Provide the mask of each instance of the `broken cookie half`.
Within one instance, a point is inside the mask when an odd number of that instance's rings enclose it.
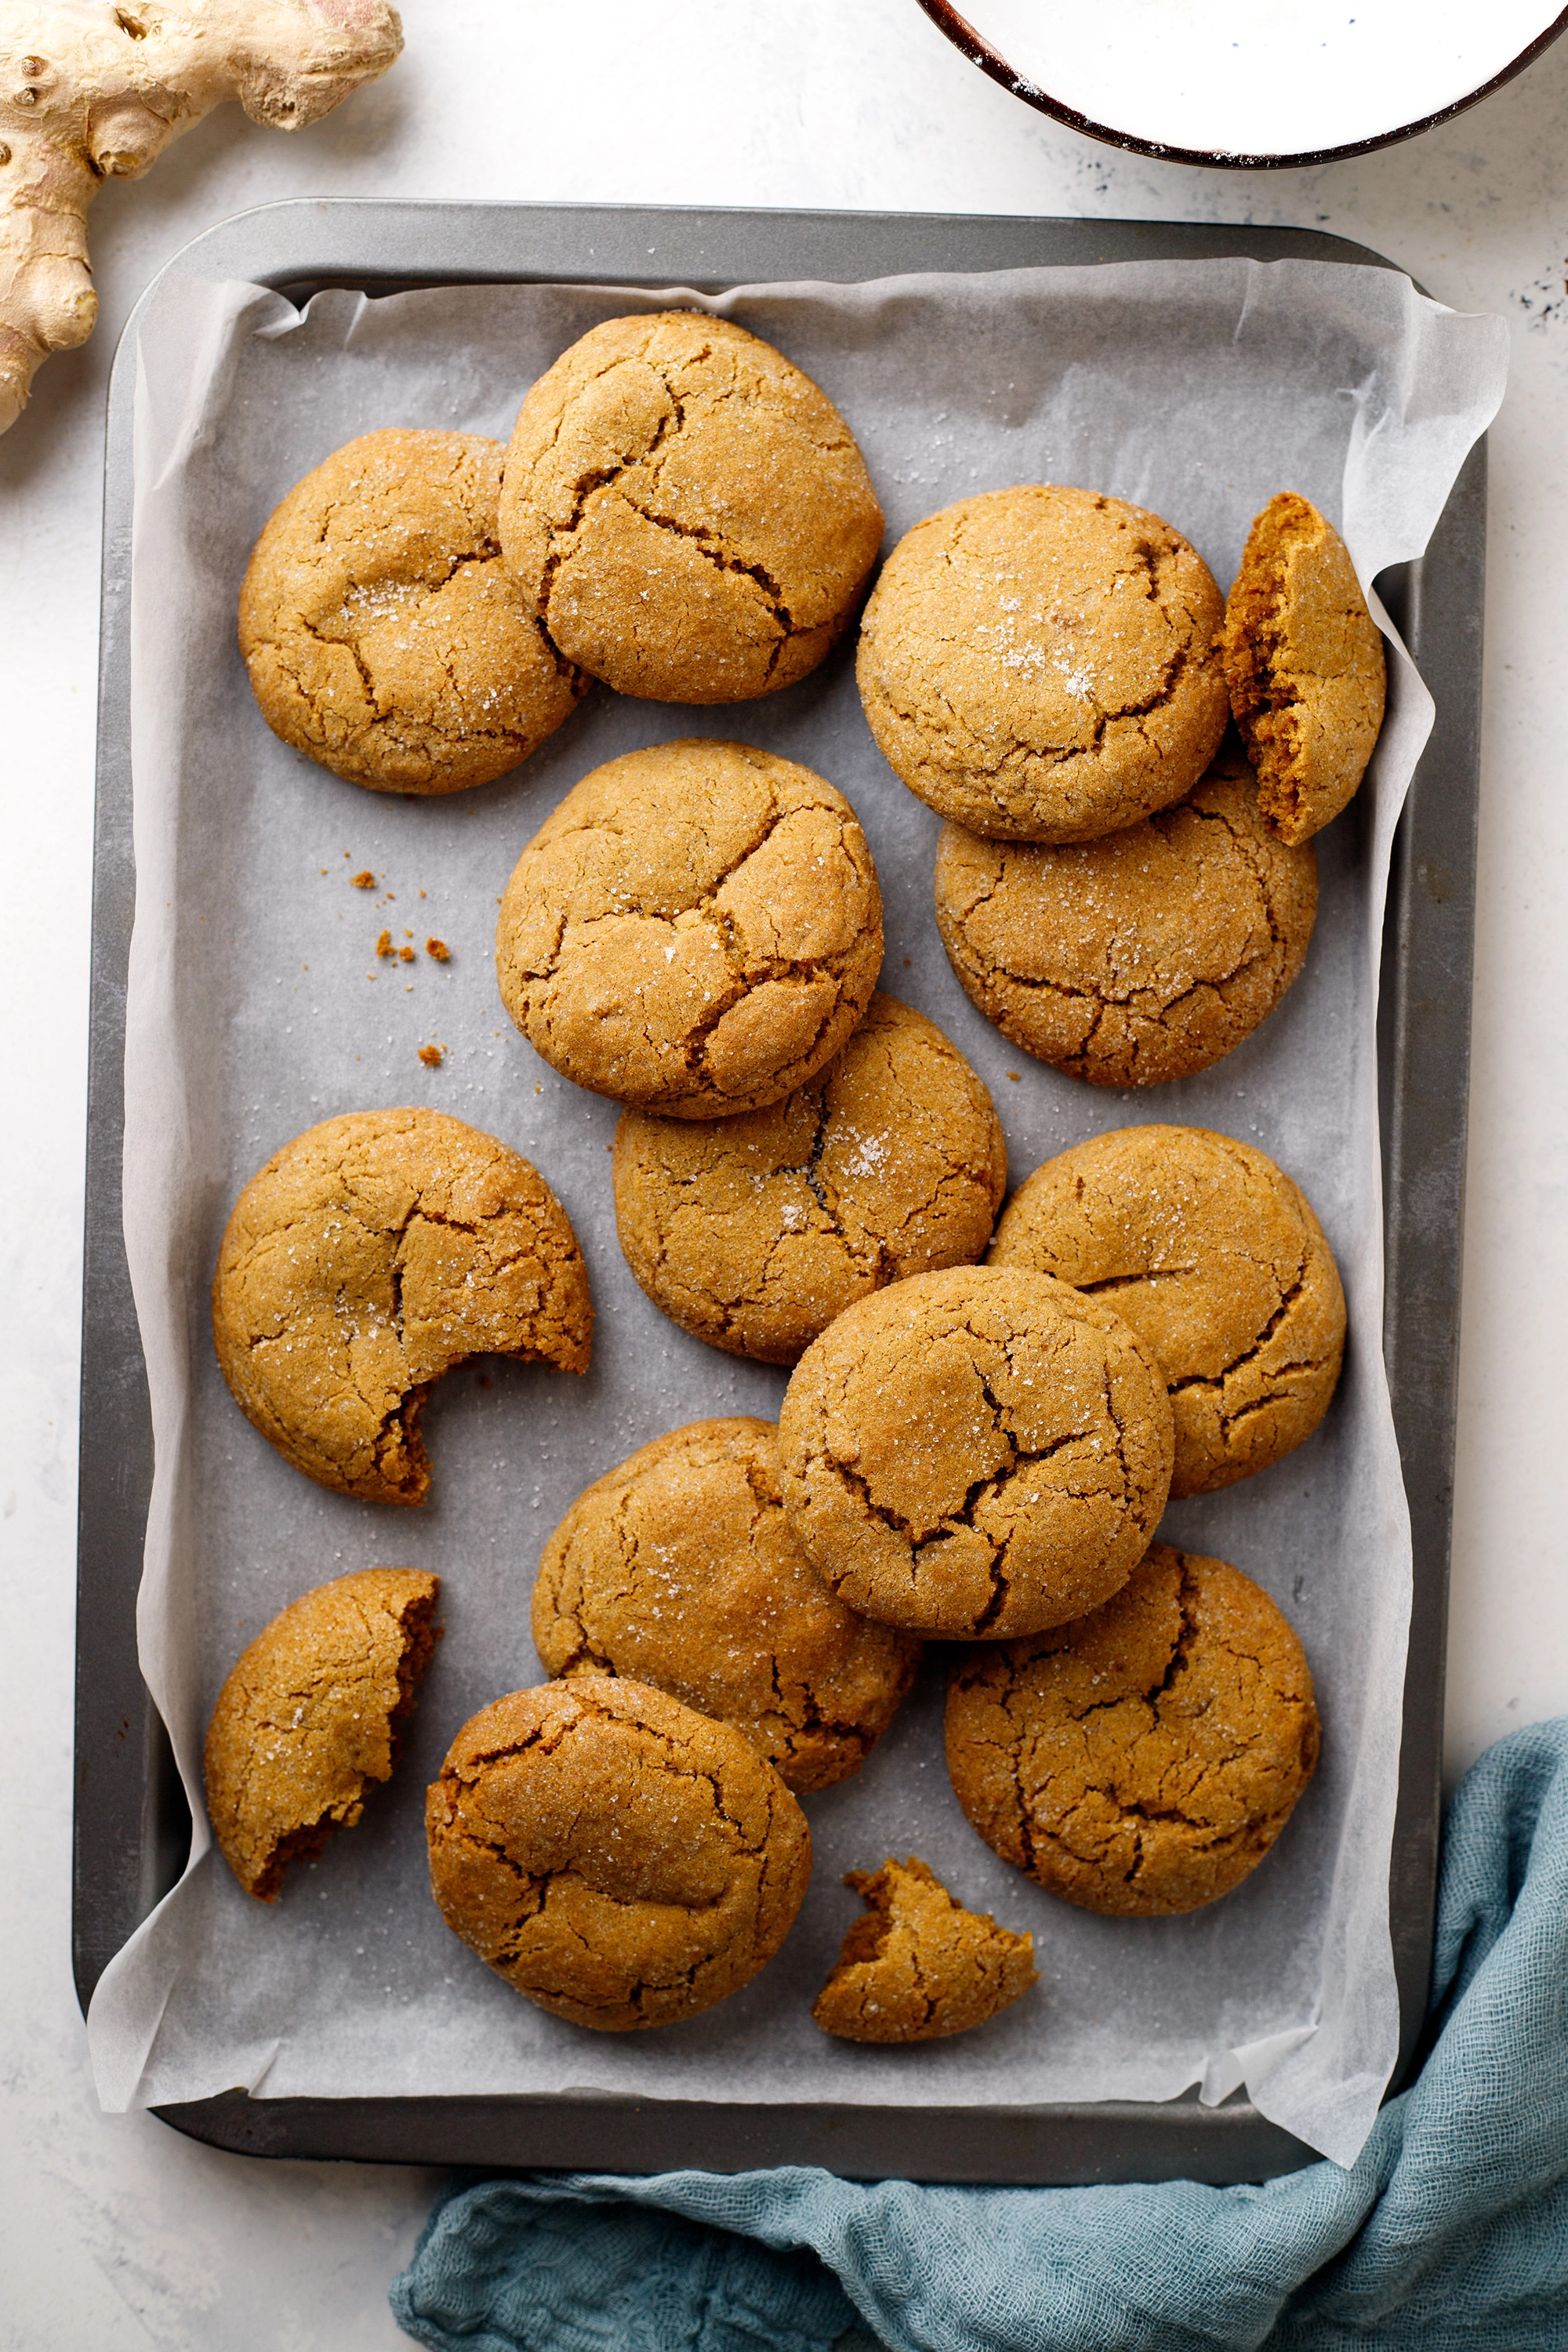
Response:
[[[370,1786],[388,1780],[397,1759],[400,1729],[439,1633],[432,1623],[440,1580],[423,1570],[376,1568],[341,1577],[307,1592],[273,1618],[239,1658],[224,1684],[207,1731],[205,1759],[207,1804],[216,1840],[244,1891],[267,1903],[277,1899],[288,1864],[320,1853],[334,1827],[357,1823]]]
[[[822,2031],[838,2038],[881,2043],[925,2042],[965,2032],[998,2013],[1037,1982],[1030,1935],[1009,1932],[989,1916],[963,1909],[925,1863],[911,1855],[903,1864],[891,1858],[876,1874],[848,1872],[844,1882],[863,1897],[868,1908],[846,1933],[838,1963],[812,2009],[813,2020]]]

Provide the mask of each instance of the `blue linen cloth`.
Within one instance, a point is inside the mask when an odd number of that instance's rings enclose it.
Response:
[[[726,2177],[687,2171],[646,2178],[543,2174],[460,2188],[437,2207],[391,2302],[403,2330],[439,2352],[819,2352],[865,2328],[896,2352],[1568,2352],[1568,1717],[1516,1731],[1484,1755],[1459,1788],[1446,1822],[1433,1979],[1433,2045],[1416,2082],[1386,2105],[1353,2168],[1323,2162],[1265,2185],[1214,2189],[1192,2183],[1038,2190],[855,2183],[805,2167]]]

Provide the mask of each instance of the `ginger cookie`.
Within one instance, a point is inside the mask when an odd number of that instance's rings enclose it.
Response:
[[[1059,846],[999,844],[949,824],[939,841],[934,880],[936,922],[954,972],[975,1006],[1021,1049],[1088,1083],[1122,1087],[1160,1083],[1203,1070],[1241,1043],[1276,1006],[1302,969],[1318,905],[1316,851],[1287,846],[1272,836],[1259,815],[1257,785],[1239,751],[1223,755],[1181,803],[1098,842]]]
[[[1111,1309],[1046,1276],[1014,1267],[968,1267],[914,1276],[855,1303],[806,1350],[785,1391],[779,1436],[784,1507],[816,1572],[849,1607],[911,1631],[955,1639],[1001,1641],[1078,1617],[1119,1590],[1147,1547],[1164,1508],[1173,1462],[1173,1425],[1163,1377],[1147,1344]]]
[[[882,539],[883,517],[853,436],[830,400],[778,351],[734,324],[697,312],[668,311],[608,320],[575,342],[526,395],[507,454],[499,526],[508,564],[563,657],[629,696],[709,705],[753,698],[796,682],[818,664],[847,627]]]
[[[1098,838],[1180,800],[1210,764],[1230,714],[1215,642],[1224,607],[1208,567],[1185,539],[1158,517],[1114,498],[1054,485],[1027,485],[968,498],[918,524],[894,548],[865,611],[857,673],[868,726],[889,765],[910,789],[943,816],[980,835],[1008,841],[1073,842]]]
[[[440,1580],[424,1570],[378,1568],[340,1577],[306,1593],[272,1619],[237,1661],[224,1683],[206,1733],[205,1763],[207,1806],[216,1841],[245,1892],[267,1903],[277,1899],[289,1864],[321,1853],[334,1827],[357,1823],[369,1788],[388,1779],[396,1761],[400,1726],[412,1709],[416,1684],[429,1661],[437,1634],[431,1623]]]
[[[960,1658],[952,1670],[946,1712],[946,1755],[954,1790],[971,1823],[994,1850],[1051,1893],[1090,1910],[1118,1916],[1157,1916],[1189,1911],[1230,1891],[1264,1858],[1312,1776],[1321,1737],[1310,1671],[1296,1634],[1263,1589],[1231,1565],[1155,1544],[1121,1592],[1077,1623]]]
[[[589,773],[563,800],[521,855],[501,902],[497,931],[497,976],[507,1012],[543,1058],[579,1086],[667,1118],[708,1118],[758,1108],[792,1093],[839,1051],[869,1004],[882,955],[881,899],[870,851],[848,803],[833,786],[795,763],[740,744],[687,738],[623,756]]]
[[[1037,1982],[1030,1935],[1006,1931],[990,1916],[964,1910],[923,1862],[911,1855],[903,1865],[890,1858],[877,1874],[847,1872],[844,1883],[863,1897],[868,1908],[844,1937],[840,1958],[811,2011],[820,2030],[839,2038],[871,2043],[917,2042],[949,2037],[985,2022]]]
[[[581,1495],[545,1547],[532,1596],[532,1640],[550,1675],[624,1675],[668,1693],[701,1714],[734,1724],[795,1791],[825,1788],[857,1771],[889,1725],[912,1680],[922,1647],[917,1638],[864,1618],[834,1598],[808,1564],[781,1507],[776,1428],[765,1421],[740,1417],[695,1423],[648,1444]]]
[[[430,1476],[417,1418],[433,1382],[472,1354],[496,1352],[580,1373],[588,1368],[592,1317],[586,1272],[574,1230],[554,1195],[532,1166],[495,1139],[435,1110],[404,1108],[346,1114],[312,1128],[277,1152],[241,1192],[223,1236],[211,1298],[218,1364],[247,1416],[292,1465],[321,1486],[367,1499],[415,1506],[425,1501]]]
[[[695,2016],[746,1984],[778,1949],[804,1899],[812,1866],[809,1828],[795,1797],[742,1733],[634,1680],[580,1676],[501,1697],[462,1727],[428,1795],[426,1815],[432,1890],[449,1927],[518,1991],[560,2018],[605,2032],[633,2032]]]
[[[1258,779],[1259,803],[1264,820],[1286,844],[1304,843],[1339,814],[1358,790],[1380,731],[1385,706],[1386,669],[1381,634],[1370,614],[1347,550],[1332,526],[1301,496],[1282,492],[1255,519],[1226,610],[1222,652],[1231,706]]]
[[[1325,1234],[1300,1188],[1263,1152],[1226,1136],[1197,1128],[1150,1125],[1116,1129],[1079,1144],[1043,1164],[1016,1190],[999,1223],[989,1263],[1030,1267],[1108,1299],[1150,1348],[1166,1375],[1176,1432],[1172,1498],[1214,1491],[1268,1466],[1310,1435],[1327,1409],[1342,1370],[1346,1322],[1343,1291]]]
[[[503,453],[501,444],[476,434],[390,428],[361,436],[335,452],[289,493],[263,529],[246,573],[239,604],[239,642],[262,714],[281,740],[344,779],[379,791],[434,795],[488,782],[518,765],[567,718],[588,680],[556,653],[500,556],[497,518]]]
[[[933,1022],[880,992],[835,1060],[781,1102],[725,1120],[678,1122],[627,1109],[616,1130],[613,1163],[618,1234],[629,1265],[646,1293],[683,1328],[727,1351],[787,1365],[854,1299],[912,1274],[974,1261],[983,1255],[1005,1184],[1005,1142],[987,1089]]]

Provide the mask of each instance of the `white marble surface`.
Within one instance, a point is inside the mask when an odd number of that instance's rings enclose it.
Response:
[[[5,1904],[0,1908],[5,2126],[0,2137],[0,2346],[7,2352],[365,2352],[403,2343],[383,2300],[437,2183],[417,2171],[254,2164],[184,2142],[152,2118],[99,2116],[68,1969],[71,1655],[79,1261],[101,427],[107,371],[118,329],[147,279],[184,240],[236,209],[291,194],[511,198],[1055,213],[1316,225],[1382,249],[1451,305],[1502,312],[1513,333],[1513,384],[1493,436],[1479,920],[1447,1749],[1455,1773],[1502,1730],[1568,1708],[1568,1602],[1556,1489],[1563,1396],[1552,1333],[1568,1301],[1568,1108],[1558,1022],[1568,995],[1568,934],[1559,914],[1568,857],[1566,541],[1568,537],[1568,42],[1481,108],[1413,145],[1316,172],[1234,177],[1125,158],[1059,131],[970,68],[909,0],[800,0],[784,11],[752,1],[407,0],[407,53],[389,79],[296,140],[252,127],[231,107],[201,125],[140,184],[111,184],[91,216],[101,324],[88,348],[49,362],[27,415],[0,444],[0,677],[7,854],[0,866],[11,1005],[6,1053],[23,1111],[3,1132],[0,1552],[9,1633],[0,1650]]]

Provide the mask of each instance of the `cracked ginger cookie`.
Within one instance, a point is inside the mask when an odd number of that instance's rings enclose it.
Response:
[[[501,1697],[461,1727],[428,1794],[426,1815],[432,1891],[449,1928],[521,1994],[569,2022],[615,2033],[654,2027],[699,2014],[748,1982],[777,1951],[801,1906],[812,1869],[809,1827],[795,1797],[742,1733],[634,1680],[578,1676]]]
[[[240,1192],[223,1236],[211,1298],[218,1364],[245,1414],[294,1467],[321,1486],[370,1500],[422,1505],[431,1479],[417,1418],[432,1384],[471,1354],[503,1354],[583,1373],[589,1363],[592,1315],[585,1266],[572,1226],[552,1191],[531,1164],[496,1139],[445,1114],[416,1108],[345,1114],[310,1129],[278,1151]]]
[[[508,565],[562,656],[626,695],[677,703],[714,704],[753,698],[796,682],[817,665],[846,629],[881,541],[884,520],[863,461],[845,420],[822,392],[774,348],[731,322],[693,311],[664,311],[608,320],[574,343],[526,394],[506,457],[499,529]]]
[[[1265,823],[1287,844],[1304,843],[1340,813],[1358,790],[1380,731],[1385,706],[1386,668],[1381,634],[1373,621],[1343,541],[1311,504],[1295,493],[1280,493],[1255,519],[1226,609],[1222,652],[1231,706],[1258,779],[1259,804]]]
[[[682,1328],[721,1349],[771,1362],[791,1364],[853,1299],[916,1273],[978,1260],[985,1247],[1005,1184],[1005,1141],[990,1097],[980,1078],[932,1021],[890,996],[877,992],[860,1025],[831,1063],[780,1103],[723,1120],[678,1122],[627,1109],[616,1129],[613,1164],[617,1230],[626,1260],[643,1290]]]
[[[905,785],[945,818],[989,838],[1058,843],[1095,839],[1181,799],[1210,764],[1230,715],[1215,641],[1224,606],[1206,564],[1184,538],[1158,517],[1117,499],[1058,485],[1027,485],[970,497],[917,524],[894,548],[864,613],[857,673],[867,720],[882,753]]]
[[[768,1422],[741,1417],[695,1423],[651,1442],[581,1495],[545,1547],[533,1591],[531,1635],[550,1675],[625,1675],[666,1692],[704,1715],[734,1724],[795,1791],[826,1788],[858,1770],[889,1724],[913,1678],[922,1646],[915,1637],[862,1617],[831,1594],[805,1560],[781,1507],[776,1427]]]
[[[1016,1267],[967,1267],[913,1276],[855,1303],[811,1346],[792,1375],[780,1416],[784,1506],[815,1569],[844,1602],[871,1617],[931,1636],[1000,1642],[1079,1616],[1119,1590],[1147,1547],[1165,1506],[1173,1459],[1173,1425],[1163,1377],[1148,1345],[1113,1310],[1047,1276]]]
[[[1088,1083],[1120,1087],[1162,1083],[1203,1070],[1240,1044],[1273,1010],[1302,970],[1318,906],[1316,854],[1310,845],[1289,848],[1272,836],[1259,816],[1256,782],[1239,751],[1226,752],[1180,803],[1100,841],[1057,847],[994,842],[949,824],[940,838],[933,881],[937,926],[954,972],[976,1008],[1019,1048]]]
[[[500,443],[473,434],[393,428],[364,435],[331,455],[287,495],[263,529],[247,571],[239,602],[239,643],[263,717],[286,743],[346,780],[377,791],[438,795],[487,782],[517,766],[571,714],[588,680],[558,656],[501,560],[496,523],[503,451]]]
[[[370,1785],[388,1780],[396,1762],[401,1724],[412,1710],[416,1684],[428,1664],[437,1634],[431,1623],[440,1580],[425,1570],[376,1568],[340,1577],[304,1594],[275,1616],[244,1652],[224,1682],[205,1738],[205,1764],[207,1806],[216,1841],[245,1892],[265,1902],[276,1900],[289,1864],[321,1853],[333,1827],[357,1823]]]
[[[1298,1637],[1265,1591],[1232,1565],[1154,1544],[1122,1591],[1083,1620],[1019,1643],[963,1656],[952,1671],[946,1713],[946,1753],[953,1789],[972,1825],[994,1850],[1055,1895],[1105,1915],[1152,1917],[1186,1912],[1226,1894],[1258,1865],[1279,1834],[1315,1769],[1321,1738],[1311,1677]]]
[[[1031,1935],[1008,1932],[989,1916],[964,1910],[925,1863],[911,1855],[903,1864],[891,1858],[877,1873],[848,1872],[844,1883],[862,1896],[868,1907],[844,1937],[840,1958],[812,2009],[813,2022],[837,2038],[873,2043],[917,2042],[949,2037],[984,2023],[1037,1983]]]
[[[848,802],[830,784],[795,762],[736,743],[687,738],[622,756],[592,772],[569,793],[522,853],[502,898],[497,928],[497,976],[507,1012],[546,1062],[583,1087],[668,1118],[709,1118],[758,1108],[788,1095],[834,1056],[861,1020],[874,988],[882,953],[881,898],[870,851]]]
[[[1150,1125],[1119,1129],[1080,1143],[1043,1164],[1016,1191],[999,1223],[988,1262],[1035,1268],[1109,1300],[1146,1342],[1165,1371],[1176,1431],[1172,1499],[1215,1490],[1268,1466],[1309,1437],[1328,1408],[1342,1368],[1346,1324],[1344,1296],[1326,1236],[1300,1187],[1260,1150],[1225,1135],[1197,1128]]]

